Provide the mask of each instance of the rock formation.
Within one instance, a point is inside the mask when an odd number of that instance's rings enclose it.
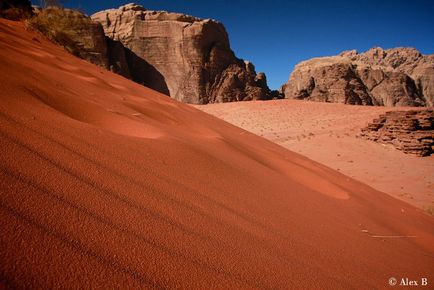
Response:
[[[423,55],[414,48],[397,48],[385,50],[381,48],[372,48],[366,52],[359,54],[354,50],[342,52],[339,56],[315,58],[299,63],[295,68],[286,84],[282,86],[281,90],[287,98],[304,99],[318,101],[363,105],[402,106],[434,106],[434,55]]]
[[[109,47],[112,59],[125,59],[128,65],[128,72],[133,80],[166,94],[180,101],[197,104],[258,99],[266,99],[270,97],[270,91],[267,86],[265,74],[256,74],[253,64],[236,58],[230,47],[227,33],[223,25],[216,21],[208,19],[202,19],[186,15],[161,11],[151,11],[134,4],[129,4],[116,9],[112,9],[99,12],[91,16],[93,20],[101,23],[105,33],[112,41]],[[125,56],[118,56],[117,52],[120,44],[124,46],[126,51]],[[117,45],[117,50],[110,48]],[[114,70],[118,69],[112,65]]]
[[[52,7],[39,11],[36,16],[29,21],[30,26],[40,31],[54,41],[62,45],[70,52],[82,58],[184,102],[199,104],[219,102],[277,98],[281,96],[276,92],[272,92],[268,89],[265,73],[256,73],[253,63],[236,58],[230,48],[227,34],[223,25],[213,20],[203,19],[176,13],[150,11],[134,4],[129,4],[116,9],[112,9],[96,13],[91,18],[77,11]]]
[[[358,136],[362,138],[385,144],[392,144],[396,148],[406,153],[414,154],[420,156],[427,156],[434,153],[434,110],[428,110],[418,111],[414,110],[412,111],[392,111],[380,116],[365,128],[362,129],[362,131]]]

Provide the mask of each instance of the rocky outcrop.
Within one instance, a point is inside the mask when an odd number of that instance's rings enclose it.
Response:
[[[208,19],[202,19],[186,15],[161,11],[151,11],[134,4],[129,4],[116,9],[112,9],[99,12],[91,16],[93,20],[101,23],[106,35],[116,44],[122,44],[126,49],[125,57],[131,78],[135,81],[169,95],[173,98],[185,102],[198,104],[259,99],[266,99],[270,97],[270,91],[267,86],[265,75],[256,73],[253,64],[236,58],[230,47],[228,37],[224,27],[221,23]],[[116,58],[117,54],[112,51],[112,58]]]
[[[88,61],[103,67],[108,68],[110,67],[109,63],[109,53],[106,39],[102,28],[100,24],[90,21],[83,20],[84,25],[79,25],[74,29],[72,29],[68,32],[71,39],[76,45],[75,52],[78,56]]]
[[[362,129],[362,131],[358,136],[365,139],[374,141],[385,144],[391,144],[399,150],[403,151],[405,153],[414,154],[420,156],[427,156],[434,153],[434,110],[415,111],[396,111],[388,112],[375,120],[365,128]]]
[[[78,11],[53,7],[41,10],[29,21],[29,25],[64,47],[72,53],[88,61],[122,75],[144,85],[159,91],[181,101],[196,104],[273,98],[281,95],[269,90],[265,74],[261,73],[257,74],[252,63],[236,58],[229,45],[228,37],[223,25],[213,20],[206,20],[186,15],[161,11],[149,11],[138,5],[130,4],[119,8],[103,11],[92,16],[93,20]]]
[[[342,52],[339,56],[316,58],[299,63],[295,68],[288,81],[281,89],[286,98],[304,99],[317,101],[364,105],[399,106],[434,106],[434,55],[423,55],[414,48],[397,48],[385,50],[378,48],[373,48],[364,53],[359,54],[354,50]]]

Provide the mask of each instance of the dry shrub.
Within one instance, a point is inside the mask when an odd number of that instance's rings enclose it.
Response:
[[[49,7],[44,9],[35,16],[28,20],[28,27],[39,31],[53,41],[65,47],[66,50],[75,55],[79,56],[80,52],[80,47],[78,47],[77,42],[74,38],[77,34],[77,32],[88,29],[92,22],[90,18],[78,11],[56,7]]]
[[[434,215],[434,205],[427,205],[429,206],[424,206],[423,208],[428,214],[433,215]]]
[[[7,19],[16,21],[29,18],[32,16],[32,11],[31,2],[28,0],[0,0],[0,18],[5,18]]]
[[[11,8],[3,10],[0,12],[0,16],[3,18],[11,20],[16,21],[23,19],[29,18],[31,16],[27,12],[19,8],[14,8]]]

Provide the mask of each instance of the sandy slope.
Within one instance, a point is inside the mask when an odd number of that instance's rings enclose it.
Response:
[[[373,187],[428,211],[434,211],[434,156],[421,158],[402,153],[391,146],[387,146],[356,138],[356,134],[371,121],[387,111],[396,110],[407,110],[416,108],[390,108],[380,107],[350,106],[339,104],[311,102],[292,100],[280,100],[267,102],[245,102],[207,105],[196,107],[202,110],[225,120],[244,129],[264,137],[281,145],[293,151],[298,152],[308,157],[365,183]]]
[[[434,219],[419,210],[275,144],[94,66],[72,56],[33,33],[27,32],[19,24],[0,20],[0,27],[0,256],[0,281],[5,287],[38,289],[59,288],[225,288],[286,288],[343,288],[385,288],[390,277],[417,279],[425,277],[434,283]]]

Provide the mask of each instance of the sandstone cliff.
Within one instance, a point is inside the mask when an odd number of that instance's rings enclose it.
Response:
[[[385,50],[381,48],[373,48],[364,53],[358,54],[355,50],[343,52],[338,56],[316,58],[299,63],[295,68],[286,84],[281,89],[286,98],[306,99],[316,101],[332,102],[363,105],[404,106],[434,106],[434,55],[423,55],[414,48],[397,48]]]
[[[101,23],[106,35],[112,40],[109,49],[112,59],[118,59],[121,67],[123,62],[127,62],[128,72],[133,80],[166,94],[180,101],[197,104],[270,98],[270,91],[267,86],[265,75],[256,73],[253,64],[236,58],[230,47],[227,33],[223,25],[216,21],[208,19],[202,19],[186,15],[161,11],[151,11],[134,4],[129,4],[116,9],[112,9],[99,12],[91,16],[93,20]],[[119,56],[112,48],[117,46],[118,51],[120,45],[125,46],[125,56]],[[117,68],[111,60],[113,70],[123,70]]]

